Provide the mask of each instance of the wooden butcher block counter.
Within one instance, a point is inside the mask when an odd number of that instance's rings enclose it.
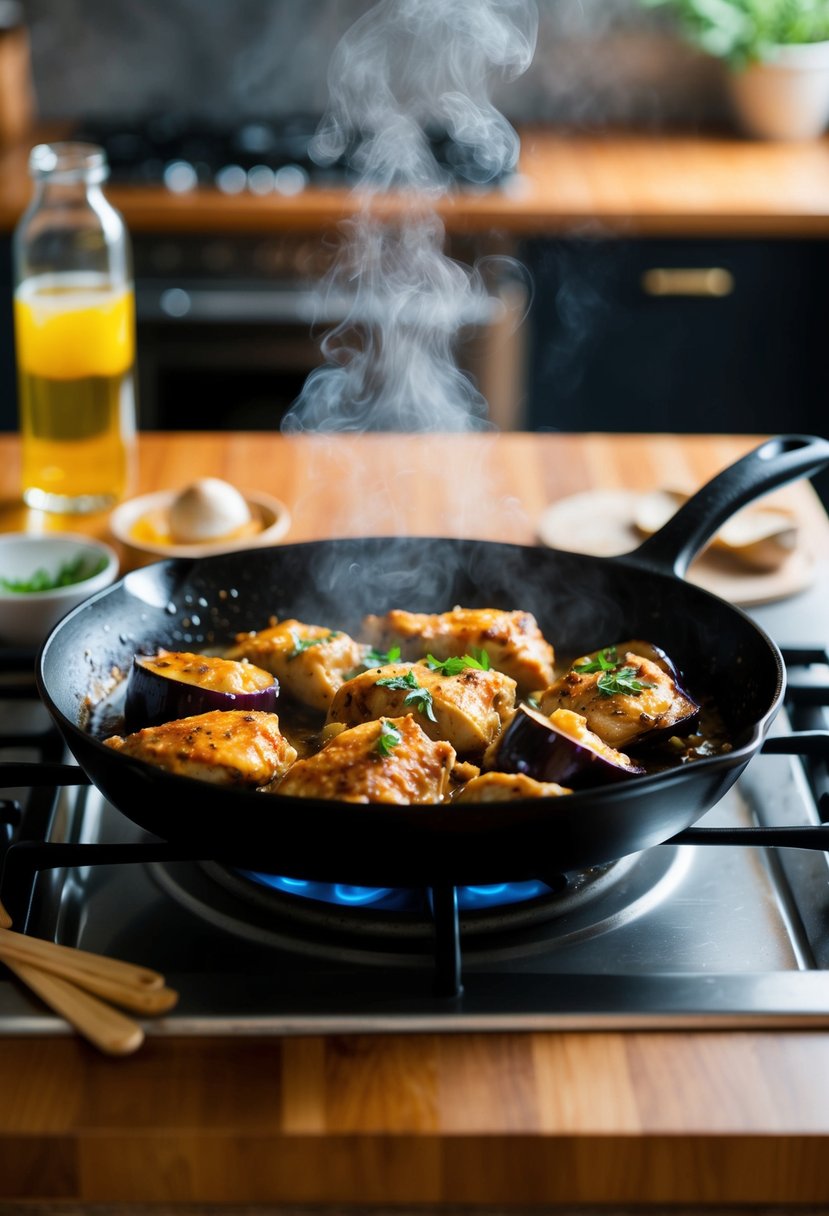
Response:
[[[195,1205],[329,1206],[522,1208],[613,1204],[613,1209],[675,1205],[719,1211],[729,1206],[829,1205],[829,1033],[822,1030],[739,1030],[416,1034],[198,1040],[149,1036],[137,1055],[113,1062],[75,1038],[0,1038],[0,1208],[20,1200],[94,1211],[97,1204]],[[262,435],[141,435],[136,491],[176,487],[207,474],[281,497],[293,515],[288,540],[364,532],[443,533],[532,542],[539,513],[554,500],[587,488],[652,488],[670,476],[699,482],[755,444],[753,438],[541,435],[326,438]],[[0,528],[38,527],[38,520],[17,505],[17,440],[0,438]],[[829,525],[810,488],[802,483],[778,493],[799,512],[823,567],[829,560]],[[74,525],[106,537],[106,516]]]

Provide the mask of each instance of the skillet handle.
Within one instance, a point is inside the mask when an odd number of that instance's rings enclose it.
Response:
[[[18,786],[39,787],[88,785],[91,781],[84,770],[75,765],[55,763],[3,762],[0,765],[0,790],[13,788]]]
[[[821,826],[801,825],[786,827],[706,828],[687,828],[663,843],[672,845],[685,844],[718,845],[745,845],[763,847],[787,847],[829,852],[829,823]]]
[[[812,475],[829,463],[829,440],[815,436],[786,434],[770,439],[718,474],[687,501],[663,527],[626,556],[636,563],[683,578],[690,564],[706,543],[727,520],[742,507],[777,487],[799,478]]]

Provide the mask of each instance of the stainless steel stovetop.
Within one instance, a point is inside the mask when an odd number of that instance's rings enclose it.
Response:
[[[0,887],[3,900],[26,932],[157,968],[181,994],[180,1004],[168,1017],[145,1024],[149,1034],[200,1035],[566,1028],[829,1025],[829,858],[826,853],[741,846],[664,845],[570,880],[561,890],[537,896],[514,910],[482,906],[490,891],[467,890],[461,912],[463,992],[454,998],[435,995],[432,922],[427,895],[416,893],[403,913],[382,903],[362,903],[363,893],[346,889],[342,908],[324,904],[288,881],[275,891],[211,863],[161,861],[42,870],[24,892]],[[829,750],[807,770],[797,757],[767,754],[756,757],[734,789],[702,821],[706,826],[817,825],[828,788]],[[818,688],[829,686],[826,651],[828,571],[813,589],[787,602],[754,610],[751,615],[783,645],[812,648],[809,664],[790,668],[791,700],[772,733],[829,726]],[[131,844],[151,840],[88,787],[5,792],[7,810],[15,800],[23,806],[22,825],[12,829],[15,840],[47,830],[50,842]],[[44,707],[24,697],[4,698],[0,688],[0,759],[56,758]],[[0,971],[0,1034],[63,1034],[68,1029]]]

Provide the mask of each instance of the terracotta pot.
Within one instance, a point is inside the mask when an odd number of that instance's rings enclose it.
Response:
[[[803,140],[815,138],[823,132],[829,120],[829,40],[816,43],[779,46],[768,59],[750,65],[744,69],[730,73],[729,85],[736,114],[745,133],[758,138],[784,140]]]

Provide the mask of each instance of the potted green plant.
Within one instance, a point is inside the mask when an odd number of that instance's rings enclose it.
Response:
[[[728,85],[738,118],[747,134],[762,138],[783,139],[809,139],[820,135],[829,120],[829,0],[641,0],[648,7],[666,7],[676,12],[686,38],[704,51],[723,60],[728,68]]]

